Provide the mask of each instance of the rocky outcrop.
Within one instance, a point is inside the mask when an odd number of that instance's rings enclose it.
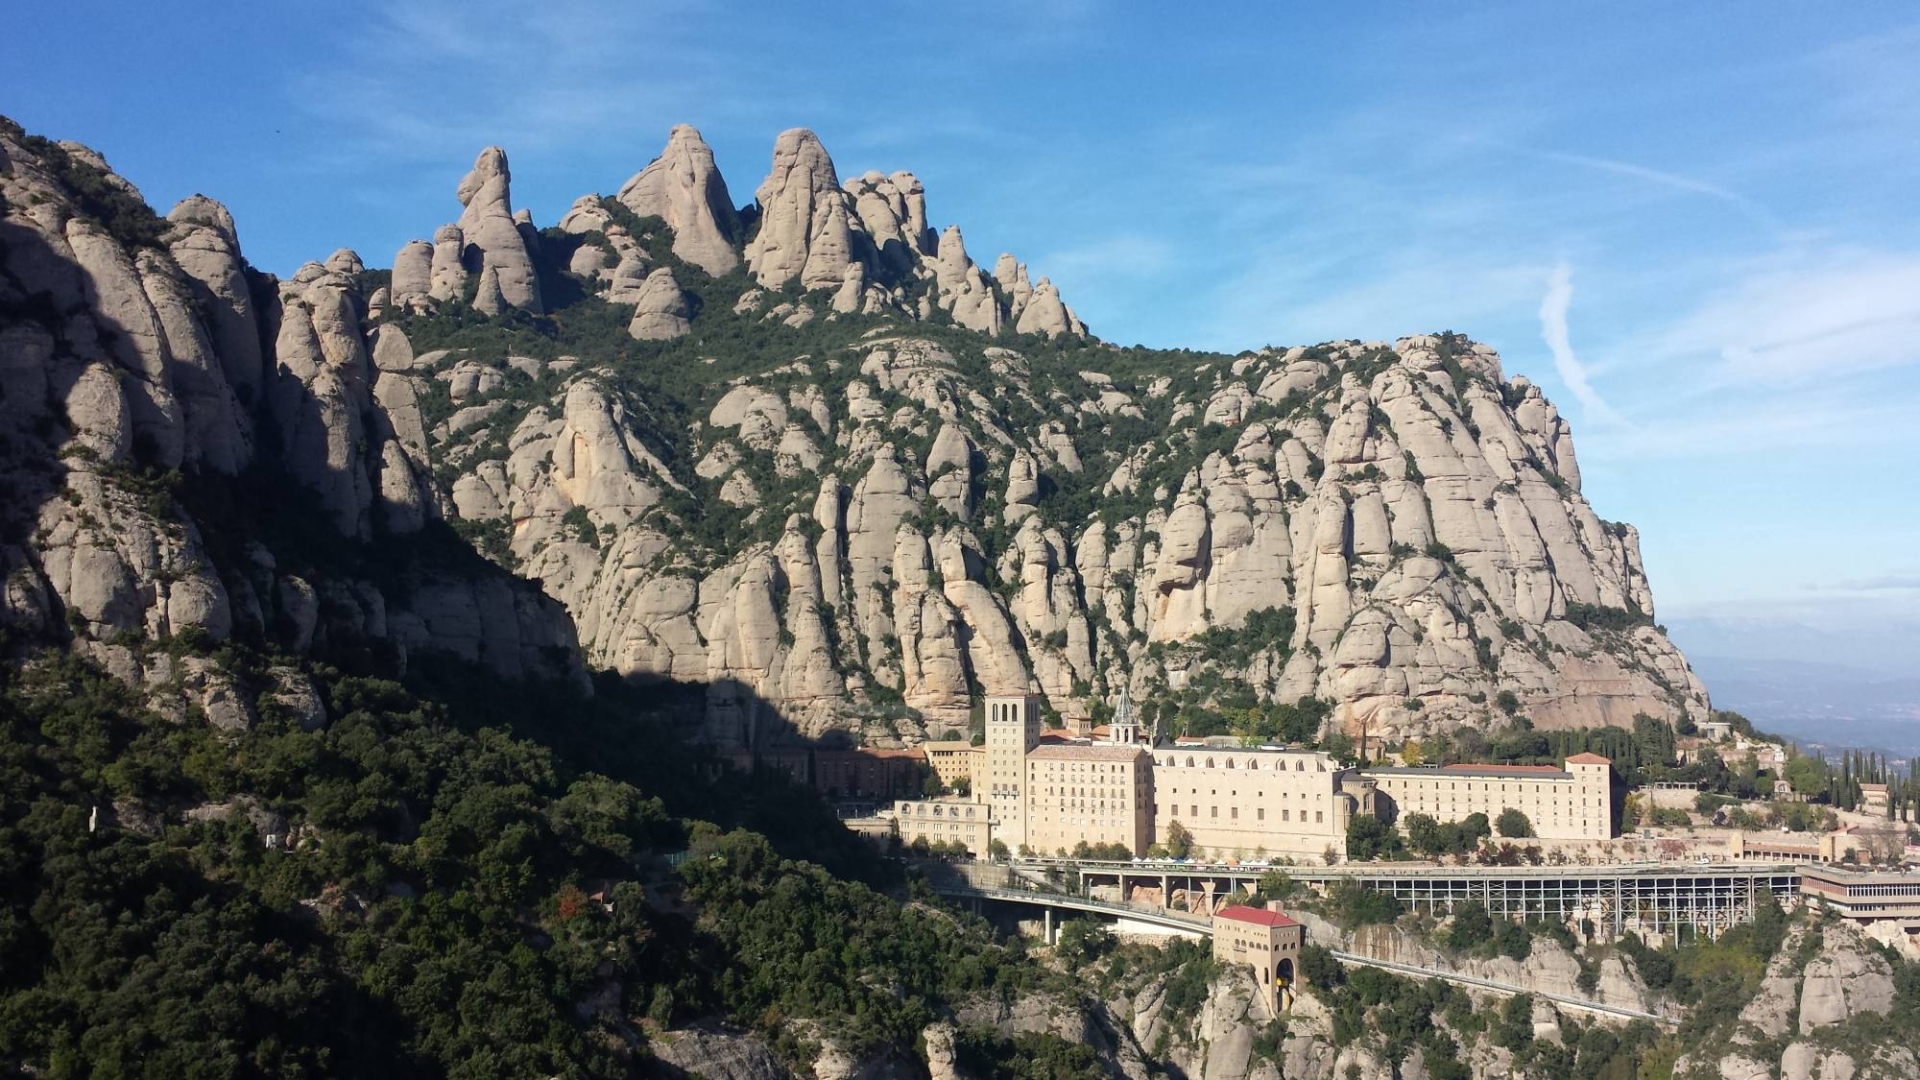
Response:
[[[669,268],[661,267],[649,274],[635,301],[635,312],[627,330],[635,340],[668,340],[685,335],[690,329],[691,307]]]
[[[792,1075],[764,1041],[750,1034],[717,1025],[664,1032],[648,1044],[654,1057],[685,1075],[713,1080],[786,1080]]]
[[[1766,969],[1757,992],[1742,1009],[1723,1040],[1711,1040],[1678,1059],[1673,1075],[1718,1075],[1722,1077],[1779,1077],[1783,1080],[1859,1080],[1912,1076],[1920,1060],[1905,1040],[1891,1044],[1849,1034],[1849,1029],[1876,1031],[1894,1008],[1897,995],[1891,967],[1856,924],[1841,920],[1818,923],[1796,920]],[[1788,1042],[1782,1053],[1776,1040],[1784,1038]]]
[[[416,530],[439,513],[410,345],[395,326],[369,333],[359,257],[344,250],[280,283],[278,296],[256,289],[228,212],[202,195],[185,200],[165,219],[91,221],[42,156],[0,124],[0,355],[7,393],[0,401],[0,460],[13,484],[1,514],[7,536],[31,536],[30,544],[0,546],[6,588],[0,622],[33,638],[62,637],[130,683],[162,690],[229,730],[251,723],[252,707],[224,672],[191,655],[163,672],[144,644],[195,635],[212,642],[235,635],[268,639],[296,654],[350,641],[384,640],[402,665],[409,650],[450,651],[508,673],[583,677],[569,619],[553,600],[497,571],[316,583],[282,570],[272,551],[233,533],[232,523],[203,521],[175,495],[165,469],[230,476],[253,465],[256,439],[271,440],[286,504],[314,506],[348,539]],[[279,695],[303,722],[321,709],[301,679],[286,678]],[[132,189],[107,172],[95,182]]]
[[[862,246],[871,243],[839,184],[831,157],[811,130],[796,128],[781,133],[775,144],[772,169],[756,193],[760,208],[760,228],[747,246],[744,261],[761,287],[777,289],[794,280],[807,289],[831,289],[840,286],[850,265],[862,260]]]
[[[9,326],[8,364],[64,409],[77,443],[113,461],[144,453],[158,465],[242,469],[260,440],[345,536],[414,532],[445,516],[478,530],[568,612],[593,663],[637,675],[730,683],[707,716],[715,739],[754,741],[771,717],[804,732],[864,729],[874,709],[895,711],[890,737],[915,739],[964,726],[979,691],[1036,684],[1063,716],[1080,717],[1127,685],[1139,701],[1164,698],[1209,671],[1271,700],[1334,699],[1334,722],[1392,740],[1488,723],[1503,690],[1542,728],[1705,713],[1705,692],[1657,625],[1634,530],[1599,518],[1584,498],[1568,426],[1533,384],[1506,376],[1494,351],[1453,336],[1261,350],[1118,379],[1090,347],[1063,369],[991,340],[1007,330],[1066,339],[1085,330],[1052,286],[1006,255],[987,276],[953,228],[934,240],[920,183],[909,174],[865,174],[841,185],[819,140],[798,129],[781,136],[745,262],[761,286],[737,296],[702,278],[716,331],[774,343],[764,366],[711,354],[662,362],[702,364],[672,400],[648,401],[608,356],[526,357],[415,351],[401,327],[464,295],[482,309],[535,302],[531,226],[512,217],[504,155],[485,152],[461,189],[463,220],[403,250],[382,303],[363,293],[361,260],[343,251],[265,292],[251,286],[228,218],[210,201],[182,204],[159,246],[135,252],[24,186],[9,202],[9,228],[31,228],[39,246],[9,244],[8,262],[65,308],[89,304],[112,333],[30,323]],[[698,133],[683,128],[615,202],[585,197],[562,219],[555,247],[593,293],[566,320],[620,303],[631,336],[666,343],[694,336],[686,277],[733,229]],[[806,356],[779,355],[784,328],[871,315],[882,320]],[[950,319],[980,336],[934,340],[897,329],[917,318]],[[630,210],[674,227],[674,251],[621,225]],[[1261,629],[1232,650],[1201,646],[1251,625]],[[248,323],[272,343],[253,372]],[[781,297],[788,285],[831,290],[831,297]]]
[[[660,217],[674,231],[673,251],[679,258],[717,276],[727,273],[740,263],[734,247],[740,231],[740,224],[723,178],[715,165],[713,154],[697,129],[683,124],[674,126],[662,154],[623,185],[615,198],[638,215]]]
[[[510,172],[505,151],[498,147],[487,147],[477,156],[473,168],[460,183],[455,194],[464,208],[457,224],[469,249],[464,260],[470,273],[478,274],[483,282],[476,308],[490,314],[499,313],[493,302],[537,313],[542,310],[538,279],[530,253],[510,203]]]
[[[1247,354],[1229,370],[1203,369],[1129,392],[1104,373],[1080,370],[1045,402],[1029,394],[1030,362],[1007,348],[984,347],[969,376],[946,348],[910,337],[881,337],[716,391],[694,473],[717,497],[776,522],[795,515],[820,531],[773,580],[774,608],[815,601],[781,593],[780,580],[815,582],[832,632],[800,649],[775,632],[768,671],[746,679],[801,730],[856,725],[869,685],[900,694],[929,734],[963,722],[972,687],[1038,685],[1070,717],[1124,683],[1143,696],[1167,690],[1209,666],[1279,701],[1314,695],[1338,701],[1337,722],[1398,738],[1483,722],[1499,690],[1513,691],[1536,724],[1629,723],[1633,715],[1705,711],[1704,691],[1655,626],[1632,529],[1601,522],[1514,416],[1496,357],[1488,349],[1436,338]],[[570,603],[602,663],[683,679],[733,664],[704,647],[694,609],[713,610],[710,593],[761,580],[745,548],[714,552],[726,569],[685,585],[684,599],[638,618]],[[1232,666],[1188,643],[1272,609],[1292,613],[1292,635],[1263,642]],[[1171,435],[1141,446],[1115,446],[1101,434],[1110,411],[1146,405],[1170,419]],[[1080,522],[1056,520],[1049,491],[1083,484],[1135,509]],[[619,580],[634,575],[636,556],[676,579],[674,544],[653,540],[621,557]],[[550,585],[610,574],[603,552],[580,552],[591,562],[541,574]],[[740,471],[751,459],[795,485],[772,493]],[[1204,415],[1222,450],[1188,452],[1185,440]],[[789,664],[804,652],[809,675],[796,679]]]
[[[258,400],[265,376],[261,330],[248,284],[234,221],[224,205],[197,194],[179,202],[167,216],[173,227],[166,236],[168,249],[178,267],[189,280],[194,296],[208,314],[210,346],[219,359],[228,384],[243,402]]]
[[[845,183],[846,194],[852,199],[855,211],[874,247],[876,259],[885,274],[894,279],[907,278],[925,257],[934,254],[934,244],[927,220],[925,190],[918,178],[905,171],[886,176],[877,171],[870,171]]]

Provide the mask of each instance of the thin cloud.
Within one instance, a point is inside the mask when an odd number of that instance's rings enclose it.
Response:
[[[1655,346],[1655,354],[1679,360],[1717,358],[1720,382],[1792,384],[1920,363],[1920,253],[1878,253],[1836,249],[1814,257],[1787,255],[1751,268],[1670,327]]]
[[[1556,370],[1563,382],[1579,401],[1591,418],[1609,422],[1618,421],[1618,416],[1592,386],[1586,369],[1571,346],[1568,322],[1568,314],[1573,294],[1571,265],[1564,260],[1555,266],[1548,280],[1548,287],[1539,310],[1542,338],[1550,350]]]
[[[1550,151],[1519,151],[1532,156],[1626,177],[1678,191],[1705,196],[1720,201],[1737,209],[1771,230],[1779,230],[1781,225],[1777,217],[1760,203],[1723,186],[1680,174],[1619,160],[1589,155]]]
[[[1814,588],[1854,591],[1891,591],[1920,590],[1920,574],[1891,574],[1859,579],[1844,580],[1829,586],[1814,586]]]

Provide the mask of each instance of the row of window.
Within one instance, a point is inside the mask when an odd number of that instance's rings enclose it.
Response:
[[[1166,794],[1175,795],[1181,794],[1181,789],[1176,786],[1169,786],[1166,790]],[[1327,792],[1322,791],[1313,793],[1315,800],[1323,800]],[[1219,794],[1217,788],[1210,788],[1207,793],[1215,798]],[[1282,798],[1290,798],[1293,792],[1283,790],[1280,794]],[[1237,789],[1230,789],[1228,797],[1237,798],[1238,793]],[[1187,794],[1194,795],[1200,794],[1198,788],[1188,789]],[[1271,794],[1267,790],[1255,791],[1254,795]],[[1303,792],[1303,799],[1307,796]]]
[[[1196,804],[1188,804],[1189,818],[1197,821],[1200,817],[1200,807]],[[1219,805],[1209,806],[1208,820],[1219,820]],[[1239,820],[1239,806],[1229,806],[1229,820],[1235,821]],[[1290,809],[1281,809],[1279,820],[1285,822],[1293,821]],[[1315,810],[1313,814],[1313,823],[1324,824],[1324,811]],[[1255,821],[1267,821],[1265,808],[1256,808]],[[1167,807],[1161,807],[1157,817],[1164,819],[1168,816]],[[1307,812],[1304,808],[1298,821],[1303,824],[1307,822]],[[1179,808],[1177,804],[1170,808],[1173,813],[1177,815]]]
[[[1247,760],[1244,765],[1236,766],[1234,758],[1225,758],[1222,765],[1216,766],[1215,758],[1207,757],[1198,759],[1190,755],[1185,757],[1183,762],[1172,756],[1157,758],[1155,763],[1162,767],[1172,768],[1179,767],[1212,769],[1218,767],[1228,769],[1242,768],[1248,771],[1262,771],[1262,759],[1254,758]],[[1284,771],[1307,772],[1306,758],[1295,758],[1290,771],[1286,759],[1270,759],[1264,771]],[[1315,759],[1313,771],[1323,773],[1328,771],[1325,759]]]

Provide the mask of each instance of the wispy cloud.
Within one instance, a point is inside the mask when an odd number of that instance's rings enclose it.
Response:
[[[1705,196],[1733,207],[1771,230],[1779,230],[1780,223],[1773,213],[1757,201],[1721,185],[1677,173],[1605,157],[1565,152],[1524,150],[1516,147],[1510,149],[1543,159],[1628,178],[1639,182],[1686,193]]]
[[[1863,578],[1843,580],[1830,585],[1811,587],[1819,589],[1828,589],[1869,592],[1920,590],[1920,573],[1897,573]]]
[[[1829,248],[1816,254],[1792,252],[1768,258],[1712,293],[1700,306],[1668,328],[1653,345],[1659,354],[1678,358],[1717,356],[1724,381],[1791,383],[1920,363],[1920,252],[1891,253]]]
[[[734,91],[740,84],[732,66],[701,39],[680,3],[613,9],[567,0],[532,7],[495,0],[420,0],[367,9],[364,24],[342,42],[329,64],[298,69],[291,75],[290,99],[318,125],[336,130],[332,151],[345,161],[373,152],[387,159],[436,161],[492,143],[533,152],[642,128],[664,134],[666,121],[742,109],[750,99]]]
[[[1571,345],[1568,323],[1568,314],[1573,295],[1571,264],[1563,260],[1555,266],[1548,280],[1548,287],[1539,309],[1542,338],[1549,348],[1557,373],[1582,406],[1590,418],[1614,423],[1619,418],[1591,385],[1587,372]]]

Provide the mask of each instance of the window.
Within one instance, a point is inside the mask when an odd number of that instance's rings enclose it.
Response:
[[[1264,808],[1258,808],[1256,811],[1256,820],[1263,821],[1265,820],[1265,812]]]
[[[1324,823],[1323,812],[1319,811],[1315,811],[1315,823]]]

